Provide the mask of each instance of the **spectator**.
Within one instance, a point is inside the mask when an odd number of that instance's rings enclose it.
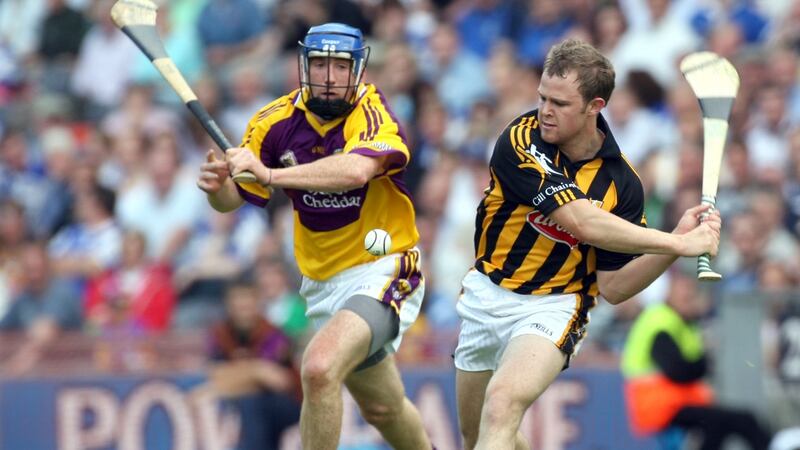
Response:
[[[513,37],[513,41],[517,44],[517,57],[523,63],[529,66],[542,67],[545,57],[550,47],[565,37],[573,25],[562,3],[557,0],[527,0],[527,15],[523,18],[524,21]]]
[[[46,179],[43,175],[44,170],[33,145],[29,141],[24,129],[16,128],[7,130],[0,140],[0,199],[12,199],[23,206],[29,226],[31,226],[41,220],[48,203]]]
[[[514,2],[495,0],[479,0],[471,2],[466,6],[454,20],[465,49],[479,56],[484,59],[488,59],[493,47],[501,40],[510,38],[514,16],[521,12]]]
[[[792,127],[800,126],[800,81],[797,76],[800,62],[800,57],[797,50],[785,45],[778,46],[770,51],[767,61],[766,68],[770,81],[779,87],[782,91],[786,93],[787,107],[786,112],[787,118]]]
[[[7,48],[14,61],[21,66],[31,58],[35,52],[39,33],[42,21],[46,12],[46,0],[5,0],[0,3],[0,48]]]
[[[631,427],[636,434],[645,435],[660,432],[671,426],[689,430],[696,430],[702,433],[701,450],[721,449],[727,436],[737,435],[745,439],[753,450],[766,449],[770,437],[750,412],[728,408],[714,403],[712,388],[702,380],[708,371],[708,360],[701,333],[696,323],[708,311],[708,299],[697,290],[697,281],[689,275],[673,272],[670,292],[665,303],[648,307],[636,320],[627,339],[622,357],[622,370],[625,377],[625,393]]]
[[[627,21],[618,4],[614,2],[603,2],[598,5],[593,12],[592,19],[589,26],[589,32],[595,47],[612,60],[615,59],[615,53],[618,45],[627,28]]]
[[[499,135],[506,125],[522,112],[536,108],[539,98],[538,87],[540,79],[539,70],[532,67],[520,65],[515,56],[513,44],[505,42],[494,47],[487,65],[487,70],[492,93],[491,101],[493,108],[492,116],[490,122],[491,132],[494,136]]]
[[[184,256],[177,265],[175,276],[175,283],[180,295],[180,303],[174,326],[181,328],[204,327],[212,323],[221,312],[220,300],[228,283],[242,275],[244,268],[254,262],[256,247],[251,244],[268,232],[264,215],[254,207],[248,206],[226,215],[214,211],[200,219],[191,230]]]
[[[618,144],[635,167],[640,168],[643,161],[651,152],[660,151],[672,143],[674,131],[664,124],[664,120],[644,102],[644,98],[637,90],[633,82],[643,76],[659,89],[658,85],[652,80],[647,73],[632,71],[626,84],[615,90],[613,100],[608,106],[608,120],[613,130]]]
[[[68,80],[83,39],[90,25],[86,17],[79,11],[72,8],[63,0],[48,0],[47,12],[43,20],[37,53],[43,64],[41,68],[41,82],[48,90],[63,93],[67,93],[69,89]]]
[[[774,84],[762,85],[757,92],[756,108],[753,114],[752,125],[746,136],[747,149],[750,153],[749,158],[759,180],[767,182],[782,178],[789,161],[789,148],[787,143],[790,127],[787,115],[787,92]]]
[[[264,310],[266,317],[286,334],[294,339],[301,339],[309,329],[309,323],[305,316],[306,302],[300,295],[294,283],[290,280],[289,273],[283,260],[276,255],[263,257],[259,259],[254,268],[254,275],[256,287],[265,306]]]
[[[121,194],[117,203],[116,213],[120,223],[124,228],[138,230],[144,233],[148,245],[147,254],[157,261],[171,264],[178,261],[195,225],[209,210],[204,203],[204,198],[196,193],[194,183],[188,172],[181,170],[181,158],[174,135],[170,132],[157,135],[146,153],[146,167],[145,176],[136,184]]]
[[[3,362],[3,368],[10,374],[19,374],[30,370],[42,356],[47,347],[56,340],[63,330],[75,330],[81,326],[80,299],[78,292],[67,282],[53,273],[45,245],[41,242],[32,242],[24,245],[20,255],[20,267],[17,287],[18,291],[12,295],[10,308],[0,320],[0,331],[18,331],[26,333],[27,338],[8,360]]]
[[[133,84],[126,89],[122,104],[109,111],[100,122],[100,127],[104,134],[112,138],[133,133],[142,133],[149,138],[154,138],[160,134],[174,132],[181,125],[179,116],[173,111],[154,102],[153,94],[154,86],[147,84]]]
[[[413,97],[413,91],[418,81],[419,75],[418,63],[411,49],[406,44],[389,44],[384,50],[384,62],[378,74],[376,83],[380,85],[384,94],[402,125],[406,127],[411,124],[416,113],[417,106]]]
[[[93,18],[95,23],[89,30],[82,43],[77,62],[72,74],[71,83],[72,92],[86,102],[84,114],[89,120],[97,120],[124,97],[126,88],[129,82],[131,69],[138,52],[135,46],[113,23],[110,16],[110,9],[114,0],[98,0],[93,6]]]
[[[98,275],[118,263],[121,251],[122,234],[113,217],[115,198],[114,192],[96,185],[91,191],[76,192],[75,214],[76,222],[64,228],[53,237],[49,244],[54,273],[73,281],[77,289],[83,290],[88,279]]]
[[[238,448],[242,450],[277,450],[283,432],[299,421],[300,409],[300,376],[293,363],[292,343],[286,335],[261,315],[261,307],[256,290],[251,283],[235,282],[229,287],[225,296],[226,317],[212,328],[211,335],[212,345],[211,356],[214,363],[210,371],[208,387],[213,394],[224,399],[230,399],[239,411],[241,418],[241,430]]]
[[[265,94],[265,85],[261,69],[258,64],[248,63],[242,63],[233,68],[229,87],[230,95],[230,101],[220,114],[220,125],[237,141],[244,137],[247,123],[254,113],[270,100]]]
[[[462,47],[460,38],[456,30],[450,24],[443,22],[437,26],[428,43],[431,53],[431,63],[421,66],[423,76],[436,87],[436,93],[447,109],[448,113],[456,117],[466,117],[475,101],[488,97],[490,92],[485,65],[480,58]]]
[[[38,45],[38,55],[47,61],[53,62],[57,59],[65,57],[71,60],[77,56],[82,40],[90,25],[86,17],[79,11],[74,9],[64,0],[48,0],[46,13],[42,25]]]
[[[11,307],[12,296],[18,288],[16,285],[19,280],[21,255],[29,234],[22,206],[10,199],[0,201],[0,318],[4,317],[6,313]]]
[[[207,67],[197,28],[192,25],[180,25],[180,19],[173,16],[177,15],[196,14],[185,6],[175,5],[174,1],[160,2],[158,14],[156,18],[156,26],[163,43],[164,47],[171,59],[184,77],[190,84],[195,82]],[[132,67],[131,78],[132,82],[138,84],[145,84],[154,86],[154,97],[159,103],[175,107],[183,106],[179,96],[175,95],[168,83],[164,83],[161,75],[144,55],[138,55]],[[185,11],[172,12],[182,7]]]
[[[758,267],[763,262],[767,241],[767,235],[762,232],[761,220],[752,210],[748,209],[729,219],[727,227],[729,238],[721,244],[720,258],[715,263],[721,272],[726,274],[720,287],[727,292],[752,292],[758,287],[757,276]]]
[[[104,138],[108,148],[103,147],[104,153],[96,173],[98,183],[107,188],[113,190],[119,195],[123,195],[130,189],[146,178],[146,163],[145,158],[146,150],[150,145],[150,141],[144,133],[135,128],[127,128],[119,134]]]
[[[206,58],[210,67],[218,69],[223,65],[231,60],[247,56],[258,45],[260,35],[266,30],[266,21],[262,12],[252,0],[209,0],[201,12],[198,21],[199,36],[205,50]]]
[[[37,216],[31,227],[34,234],[38,237],[51,236],[70,221],[70,212],[74,205],[74,194],[69,188],[69,180],[74,168],[78,163],[78,144],[71,129],[62,125],[51,125],[41,133],[41,145],[47,177],[41,181],[46,191],[47,204]]]
[[[170,324],[173,307],[176,301],[169,267],[150,262],[145,255],[145,237],[141,232],[129,231],[124,234],[122,245],[122,255],[120,264],[107,270],[97,277],[90,280],[86,291],[84,308],[86,321],[93,328],[115,327],[148,331],[165,331]]]
[[[617,47],[612,61],[617,72],[618,82],[623,82],[627,79],[627,75],[631,70],[638,69],[647,71],[663,86],[670,88],[676,83],[678,73],[676,63],[680,56],[697,48],[700,41],[698,37],[689,26],[687,20],[671,8],[676,4],[666,0],[647,0],[647,6],[651,25],[643,27],[632,27],[624,34]]]

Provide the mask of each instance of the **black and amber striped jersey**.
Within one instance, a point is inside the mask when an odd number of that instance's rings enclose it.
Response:
[[[645,226],[643,189],[639,177],[620,151],[604,119],[598,115],[598,127],[605,135],[602,147],[593,159],[572,162],[554,145],[544,142],[541,137],[537,117],[538,110],[534,110],[518,117],[506,128],[498,139],[490,162],[490,184],[478,209],[475,238],[476,260],[475,268],[489,277],[495,284],[520,294],[581,293],[593,296],[598,294],[596,270],[616,270],[637,256],[603,250],[581,242],[548,217],[555,209],[577,199],[588,199],[593,204],[630,222]]]

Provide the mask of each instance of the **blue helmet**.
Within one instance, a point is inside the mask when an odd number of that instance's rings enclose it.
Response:
[[[362,32],[358,29],[341,23],[326,23],[309,29],[303,41],[299,42],[300,48],[299,59],[300,82],[302,94],[302,99],[308,109],[322,118],[328,120],[348,114],[355,105],[357,96],[357,87],[361,80],[369,56],[370,48],[364,45]],[[327,84],[311,84],[309,69],[310,69],[309,59],[318,57],[325,58],[347,59],[351,61],[351,70],[347,85],[348,90],[345,99],[336,99],[332,100],[312,96],[312,86],[319,88],[326,88]],[[335,86],[340,88],[346,86]]]

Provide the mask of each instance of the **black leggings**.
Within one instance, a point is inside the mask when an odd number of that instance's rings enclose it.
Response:
[[[696,430],[702,433],[702,441],[701,450],[717,450],[721,448],[724,441],[729,435],[737,435],[744,439],[753,450],[767,450],[770,439],[768,434],[761,426],[750,412],[713,406],[708,407],[686,407],[680,410],[672,420],[671,425],[690,430]]]

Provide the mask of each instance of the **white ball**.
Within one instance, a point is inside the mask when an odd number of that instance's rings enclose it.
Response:
[[[365,235],[364,244],[366,251],[373,255],[380,256],[384,255],[390,252],[391,250],[392,243],[390,235],[384,230],[380,229],[372,229]]]

